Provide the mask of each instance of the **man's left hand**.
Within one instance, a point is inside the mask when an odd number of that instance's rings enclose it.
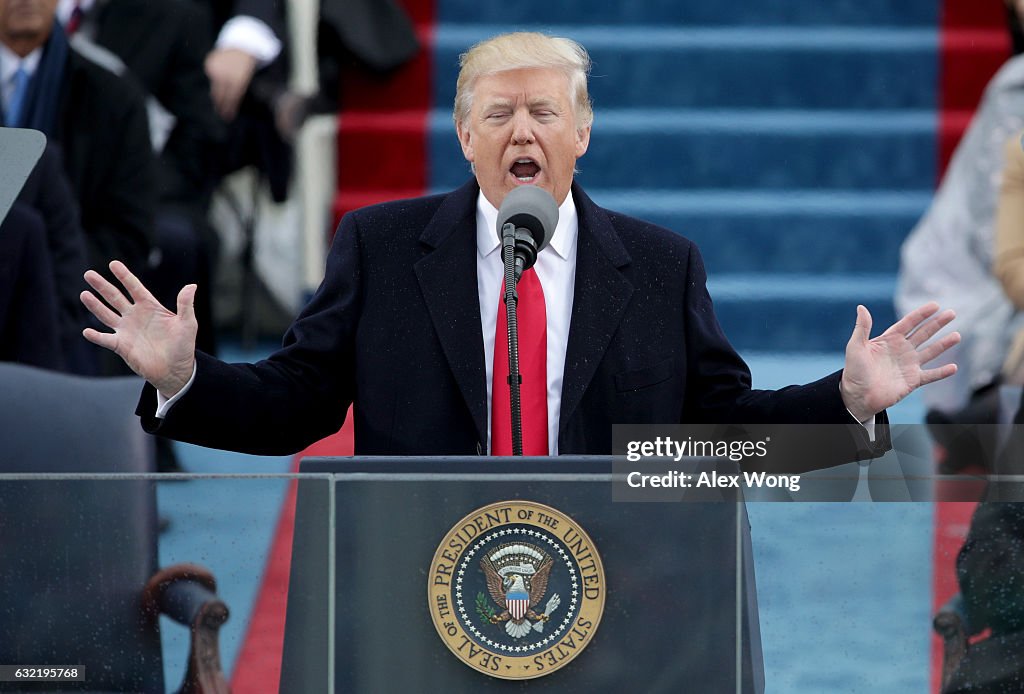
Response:
[[[957,369],[955,363],[929,369],[923,367],[960,341],[960,333],[953,332],[926,346],[927,341],[954,319],[955,314],[951,309],[940,312],[938,304],[930,303],[909,313],[877,337],[870,339],[872,320],[867,309],[860,304],[857,308],[857,321],[851,338],[847,345],[844,370],[840,385],[842,398],[848,410],[860,421],[864,421],[901,400],[919,387],[953,375]]]

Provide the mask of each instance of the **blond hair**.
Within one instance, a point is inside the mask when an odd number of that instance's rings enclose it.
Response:
[[[592,104],[588,93],[587,78],[591,65],[590,57],[582,45],[570,39],[550,36],[536,32],[516,32],[499,35],[478,43],[460,56],[460,69],[453,112],[455,123],[464,123],[471,111],[474,85],[480,77],[511,70],[537,68],[554,68],[564,73],[569,83],[569,92],[575,113],[577,129],[591,126],[593,119]]]

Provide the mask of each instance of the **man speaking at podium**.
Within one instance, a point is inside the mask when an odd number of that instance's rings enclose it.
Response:
[[[85,330],[86,339],[116,352],[148,383],[137,409],[147,430],[202,445],[261,454],[289,454],[339,429],[350,404],[354,404],[355,451],[361,455],[508,455],[507,352],[501,306],[502,259],[495,222],[506,195],[517,186],[536,185],[552,195],[560,209],[552,240],[518,286],[525,455],[611,454],[613,423],[848,423],[870,450],[888,447],[884,410],[920,386],[953,374],[956,367],[922,368],[960,339],[956,333],[927,343],[954,315],[931,304],[912,312],[873,340],[868,310],[859,306],[844,369],[811,384],[774,391],[752,391],[749,369],[727,341],[714,314],[700,253],[690,241],[664,228],[597,207],[573,180],[576,161],[588,150],[593,114],[587,88],[589,56],[575,41],[532,33],[500,35],[476,45],[462,58],[454,110],[456,133],[476,178],[449,194],[382,204],[355,211],[343,219],[330,251],[324,282],[289,330],[279,351],[257,365],[228,365],[195,350],[194,284],[180,290],[175,314],[160,306],[121,262],[110,263],[131,299],[90,270],[85,279],[113,310],[86,291],[81,300],[113,333]]]

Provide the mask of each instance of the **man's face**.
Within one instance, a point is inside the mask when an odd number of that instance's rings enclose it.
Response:
[[[576,160],[586,152],[589,142],[590,126],[577,130],[567,76],[554,68],[532,68],[505,71],[479,78],[474,86],[471,112],[464,122],[457,124],[457,133],[466,159],[474,164],[477,181],[489,202],[498,209],[507,193],[519,185],[536,185],[550,192],[559,205],[563,202],[570,189]]]
[[[8,45],[17,44],[28,45],[34,48],[43,44],[49,36],[53,23],[58,0],[0,0],[0,40]]]

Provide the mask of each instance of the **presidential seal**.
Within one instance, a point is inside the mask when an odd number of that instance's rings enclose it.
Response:
[[[486,675],[506,679],[530,679],[550,674],[575,658],[593,639],[603,611],[606,591],[604,571],[599,554],[587,534],[568,516],[548,506],[528,501],[505,501],[480,508],[461,519],[442,540],[431,563],[428,591],[429,606],[433,623],[445,645],[464,663]]]

